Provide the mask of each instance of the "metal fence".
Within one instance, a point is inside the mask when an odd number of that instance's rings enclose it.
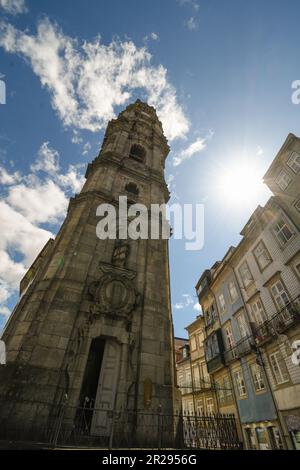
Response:
[[[177,449],[186,448],[218,450],[225,449],[232,450],[242,448],[238,436],[236,422],[234,415],[214,414],[204,416],[199,414],[166,414],[159,410],[151,412],[123,410],[119,412],[115,411],[84,407],[73,408],[65,407],[58,416],[52,434],[52,442],[54,446],[124,448],[149,448],[154,449],[173,448]],[[98,413],[101,418],[102,422],[105,423],[104,432],[98,433],[93,424]]]

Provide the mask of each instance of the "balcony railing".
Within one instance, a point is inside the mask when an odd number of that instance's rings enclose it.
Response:
[[[269,319],[260,325],[254,327],[254,335],[256,344],[261,344],[272,339],[275,336],[277,336],[298,323],[300,323],[300,295],[296,299],[290,302],[278,312]]]
[[[251,334],[248,336],[242,339],[233,347],[231,349],[225,350],[224,355],[225,362],[226,364],[251,352],[252,349],[254,344],[254,340]]]

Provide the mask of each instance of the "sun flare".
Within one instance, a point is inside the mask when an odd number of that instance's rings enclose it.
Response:
[[[218,194],[224,203],[230,204],[232,206],[242,206],[254,204],[259,201],[260,196],[265,189],[262,179],[262,170],[258,165],[246,163],[238,163],[220,171],[218,178]]]

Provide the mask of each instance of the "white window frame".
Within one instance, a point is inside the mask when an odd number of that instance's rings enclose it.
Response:
[[[291,168],[294,173],[297,174],[300,172],[300,154],[299,154],[295,151],[293,151],[290,155],[287,161],[287,165]]]
[[[270,364],[272,369],[275,380],[278,386],[284,383],[289,382],[289,374],[283,357],[282,356],[281,352],[279,350],[269,355]],[[281,364],[285,364],[284,365],[282,369]],[[283,368],[285,369],[283,372]]]
[[[236,319],[239,329],[241,337],[242,338],[246,338],[250,333],[248,324],[246,318],[244,310],[237,313],[236,318]]]
[[[197,399],[196,404],[197,414],[201,416],[202,415],[204,414],[204,408],[203,399]]]
[[[275,180],[275,181],[282,191],[285,191],[289,185],[291,183],[292,179],[288,173],[285,172],[287,171],[281,170],[277,176]]]
[[[272,262],[272,259],[267,248],[266,248],[265,244],[261,239],[255,248],[254,247],[253,253],[256,261],[260,269],[263,270]],[[263,263],[262,261],[261,263],[262,259],[263,257]]]
[[[239,273],[243,283],[243,284],[246,289],[254,280],[248,264],[246,260],[240,265],[239,269]],[[245,275],[246,271],[247,272],[249,276],[247,278]]]
[[[231,323],[227,323],[224,327],[227,340],[229,347],[229,349],[233,349],[235,345],[235,341],[232,329],[232,327]]]
[[[223,293],[221,293],[218,297],[220,306],[220,310],[222,314],[226,311],[226,305],[225,298]]]
[[[240,398],[245,398],[247,395],[247,390],[243,374],[242,370],[241,369],[237,371],[235,371],[234,375],[236,384],[237,386],[238,394]]]
[[[262,325],[267,319],[267,317],[262,301],[260,297],[258,297],[253,301],[252,301],[250,305],[251,307],[251,312],[252,320],[253,318],[255,324],[258,326]]]
[[[266,390],[266,387],[263,372],[261,367],[257,364],[253,364],[250,366],[251,372],[251,373],[254,385],[254,388],[256,392],[261,392]]]
[[[276,237],[280,245],[284,246],[285,245],[292,239],[295,233],[292,228],[286,220],[282,217],[280,219],[275,222],[274,227],[273,229]],[[285,230],[286,229],[290,232],[290,236],[288,238]]]
[[[288,293],[281,279],[277,279],[277,280],[273,282],[270,286],[270,290],[277,306],[280,310],[290,303],[290,298]]]
[[[215,413],[214,412],[214,403],[213,398],[206,398],[206,402],[207,412],[211,414]]]
[[[228,288],[230,296],[232,303],[233,303],[237,300],[239,295],[237,290],[236,283],[234,281],[230,281],[228,285]]]

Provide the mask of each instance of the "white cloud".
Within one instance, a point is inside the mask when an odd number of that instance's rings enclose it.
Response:
[[[198,27],[198,22],[196,18],[192,16],[192,17],[189,18],[185,23],[186,27],[191,31],[196,30]]]
[[[22,214],[28,220],[33,223],[57,223],[64,215],[68,204],[68,200],[63,192],[53,181],[48,180],[44,183],[38,182],[35,187],[29,187],[24,184],[20,184],[10,188],[7,199],[8,203]]]
[[[194,302],[192,296],[189,294],[182,294],[183,300],[174,304],[174,309],[183,309],[191,306]]]
[[[159,37],[157,33],[153,32],[150,34],[151,39],[156,41],[157,39],[158,41]]]
[[[195,11],[199,11],[198,10],[200,7],[197,1],[195,0],[178,0],[178,3],[183,6],[187,5],[192,7]]]
[[[6,182],[4,197],[0,204],[0,315],[4,315],[9,312],[6,303],[12,294],[18,290],[19,282],[39,252],[48,240],[53,237],[52,233],[38,225],[45,223],[54,224],[61,220],[65,215],[68,203],[68,197],[71,192],[79,192],[84,182],[84,177],[81,171],[84,165],[70,165],[66,171],[62,172],[59,165],[59,153],[46,142],[41,145],[38,152],[37,159],[30,167],[31,171],[27,176],[16,172],[11,176],[4,168],[0,175]],[[15,261],[16,252],[21,260]]]
[[[194,304],[193,309],[200,313],[202,312],[202,310],[201,306],[198,302]]]
[[[25,3],[25,0],[0,0],[0,9],[2,8],[5,12],[12,15],[16,15],[20,14],[25,13],[28,11]]]
[[[1,167],[0,168],[0,184],[7,185],[15,184],[16,182],[20,181],[21,177],[20,173],[19,172],[15,172],[12,174],[8,173],[8,172],[5,168]]]
[[[86,142],[83,147],[83,153],[82,151],[83,155],[89,154],[88,153],[91,148],[91,146],[90,142]]]
[[[8,307],[4,306],[1,307],[0,305],[0,315],[2,315],[7,318],[9,317],[11,312]]]
[[[49,142],[44,142],[41,146],[38,152],[38,158],[36,162],[30,166],[32,172],[43,171],[51,174],[56,173],[59,169],[59,155],[57,151],[49,146]]]
[[[0,242],[0,250],[7,252],[11,250],[16,251],[23,255],[23,259],[22,264],[27,267],[32,263],[35,257],[48,240],[53,236],[52,233],[35,225],[25,218],[24,215],[19,212],[12,207],[5,201],[0,201],[0,231],[1,235]]]
[[[179,165],[184,161],[189,159],[196,154],[201,152],[202,151],[206,148],[207,140],[212,137],[213,133],[211,132],[207,136],[203,138],[201,137],[198,138],[193,142],[186,148],[173,157],[173,166],[177,166]]]
[[[149,40],[158,41],[159,39],[159,35],[157,33],[153,32],[152,32],[148,35],[147,35],[143,38],[146,44]]]
[[[79,169],[83,166],[81,165],[70,165],[68,170],[66,174],[63,174],[57,175],[57,180],[59,184],[63,187],[72,191],[76,193],[80,192],[85,181],[85,179],[84,175],[79,172]]]
[[[132,94],[143,90],[149,104],[155,106],[163,125],[166,136],[171,140],[175,138],[185,136],[189,128],[189,124],[182,108],[178,103],[175,88],[168,82],[167,71],[162,65],[154,66],[151,62],[151,56],[145,47],[139,48],[131,41],[122,41],[115,40],[107,45],[102,44],[99,37],[91,42],[86,41],[82,43],[66,35],[47,19],[43,19],[38,25],[37,34],[33,35],[21,31],[6,23],[2,23],[0,30],[0,44],[7,52],[20,54],[29,61],[35,74],[39,77],[43,86],[47,88],[51,95],[52,105],[65,125],[77,129],[85,129],[95,132],[106,126],[108,120],[114,117],[115,106],[123,106],[133,99]]]

